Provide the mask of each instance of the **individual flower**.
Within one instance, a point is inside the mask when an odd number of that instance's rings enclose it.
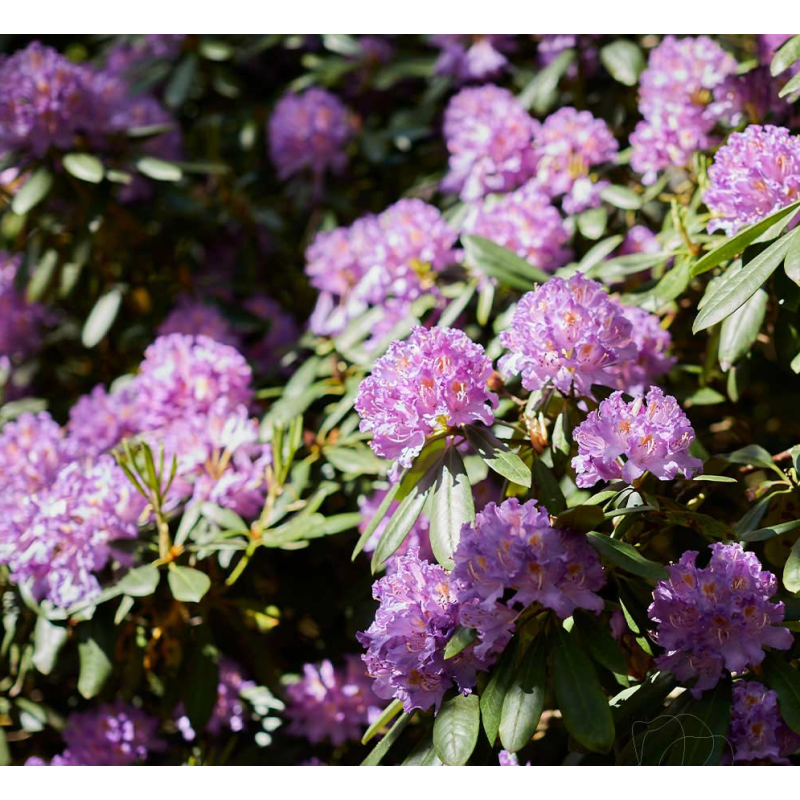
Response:
[[[647,185],[655,182],[658,172],[670,166],[686,167],[695,151],[708,149],[713,142],[712,132],[718,120],[719,109],[715,110],[712,102],[714,89],[737,70],[737,62],[716,43],[706,36],[678,39],[668,35],[650,54],[647,68],[640,77],[639,109],[645,119],[637,125],[630,139],[632,147],[631,166],[643,175],[643,182]]]
[[[319,665],[307,664],[303,667],[303,678],[287,686],[288,701],[285,714],[289,720],[288,732],[293,735],[303,737],[313,744],[328,741],[334,746],[339,746],[348,741],[358,741],[368,726],[380,716],[383,704],[372,690],[372,679],[367,676],[364,665],[358,656],[348,655],[343,666],[336,669],[327,659]]]
[[[417,519],[402,544],[386,563],[387,572],[395,569],[397,558],[412,548],[417,549],[420,559],[435,562],[429,537],[430,521],[426,514],[421,514]],[[378,489],[369,496],[363,496],[359,498],[358,507],[362,518],[359,527],[360,532],[364,531],[379,508],[386,494],[389,489]],[[384,517],[377,526],[364,547],[366,553],[372,553],[376,548],[391,516],[399,505],[398,501],[393,501],[388,508]]]
[[[572,391],[582,396],[591,396],[591,384],[614,386],[616,380],[609,368],[635,355],[635,348],[631,340],[631,326],[619,305],[610,298],[602,285],[577,273],[568,279],[554,278],[521,298],[508,329],[501,333],[500,342],[508,352],[499,362],[501,372],[507,375],[521,374],[523,387],[532,391],[540,389],[549,382],[564,395]]]
[[[578,446],[578,454],[571,462],[577,474],[576,482],[579,487],[588,488],[602,480],[609,481],[619,479],[631,483],[648,471],[660,480],[673,480],[679,473],[689,478],[702,468],[702,461],[689,455],[689,448],[695,437],[693,427],[673,396],[665,396],[660,388],[652,386],[646,395],[627,403],[620,391],[614,392],[574,430],[573,437]]]
[[[571,107],[562,107],[548,117],[534,135],[534,146],[539,160],[536,171],[537,181],[551,198],[563,196],[562,205],[567,214],[576,214],[600,204],[600,191],[609,185],[608,181],[598,181],[591,173],[591,168],[615,160],[618,144],[606,122],[593,116],[589,111],[579,111]]]
[[[669,578],[656,584],[648,614],[657,626],[653,637],[666,652],[657,658],[658,668],[670,671],[682,682],[698,677],[692,691],[695,696],[716,685],[724,668],[736,674],[763,661],[765,648],[788,649],[793,641],[792,633],[780,625],[784,617],[784,604],[770,602],[777,590],[777,579],[771,572],[762,571],[760,562],[754,553],[744,551],[740,544],[719,542],[710,545],[711,558],[707,568],[696,567],[697,551],[685,551],[677,564],[668,567]]]
[[[268,123],[268,132],[270,155],[280,178],[285,180],[305,170],[309,170],[319,185],[325,172],[341,173],[348,162],[347,149],[356,132],[356,122],[353,115],[336,96],[326,90],[317,87],[308,89],[301,94],[288,93],[277,103]]]
[[[398,559],[396,570],[375,582],[372,596],[380,603],[374,621],[368,630],[357,634],[358,641],[367,649],[363,659],[370,677],[374,679],[373,689],[379,698],[401,700],[407,713],[417,708],[425,710],[433,706],[438,710],[445,693],[454,686],[467,695],[475,684],[477,671],[488,669],[490,662],[477,658],[471,645],[452,658],[444,660],[444,648],[459,624],[459,603],[451,575],[440,566],[420,560],[414,549]]]
[[[229,346],[239,348],[240,340],[230,323],[220,311],[214,306],[183,296],[158,328],[158,336],[165,336],[175,333],[196,336],[202,335]]]
[[[492,85],[480,87],[463,89],[451,99],[445,112],[444,135],[449,155],[449,171],[441,185],[445,191],[458,193],[465,202],[475,200],[493,192],[505,192],[517,188],[533,176],[536,164],[536,155],[531,143],[539,125],[508,90]]]
[[[800,747],[800,739],[784,722],[779,709],[777,693],[754,680],[743,680],[734,683],[731,716],[731,725],[728,738],[733,749],[733,760],[738,763],[759,762],[780,765],[791,765],[787,757]]]
[[[495,199],[490,198],[471,212],[465,221],[463,229],[465,233],[486,238],[501,246],[511,250],[537,268],[550,272],[570,261],[572,254],[567,246],[569,232],[558,210],[552,205],[548,196],[535,181],[530,181],[518,189]]]
[[[166,743],[158,737],[158,721],[132,705],[118,699],[112,703],[104,703],[93,709],[71,714],[62,733],[67,748],[62,755],[53,758],[50,766],[130,766],[146,762],[150,755],[166,750]],[[46,764],[40,759],[29,759],[26,766],[40,766]]]
[[[505,53],[514,49],[514,35],[493,34],[477,35],[442,34],[430,36],[430,42],[441,50],[440,54],[436,62],[435,69],[437,74],[452,76],[459,82],[482,81],[496,77],[506,66],[508,62]]]
[[[142,416],[139,426],[141,430],[154,430],[180,419],[187,419],[195,415],[208,413],[221,399],[229,410],[243,404],[248,406],[253,396],[252,373],[243,356],[235,349],[205,336],[171,334],[157,338],[147,349],[136,380],[136,389],[142,399]]]
[[[620,304],[623,314],[631,325],[631,340],[636,350],[635,354],[611,367],[609,371],[617,376],[616,388],[630,395],[642,395],[660,377],[669,372],[676,360],[674,356],[669,355],[672,339],[670,333],[662,327],[658,317],[638,307]]]
[[[453,574],[461,607],[460,620],[465,626],[478,628],[480,638],[475,650],[477,656],[503,649],[511,635],[514,617],[533,602],[552,610],[563,620],[580,608],[596,612],[603,610],[603,600],[595,593],[605,585],[605,574],[596,552],[581,533],[552,527],[547,510],[531,500],[521,504],[517,498],[511,498],[499,505],[491,502],[477,515],[474,524],[465,524],[454,557],[455,566]]]
[[[794,136],[784,127],[751,125],[743,131],[731,134],[726,144],[719,149],[709,170],[709,187],[704,195],[704,200],[712,215],[708,228],[709,233],[720,229],[733,236],[741,227],[754,223],[800,198],[800,137]]]
[[[355,407],[361,418],[360,431],[373,433],[371,448],[382,458],[397,459],[401,466],[408,467],[419,453],[429,436],[478,421],[490,426],[498,399],[487,387],[487,382],[492,373],[492,365],[481,346],[471,341],[464,332],[451,328],[437,327],[430,329],[415,327],[407,340],[391,344],[386,354],[375,362],[372,374],[362,381]]]

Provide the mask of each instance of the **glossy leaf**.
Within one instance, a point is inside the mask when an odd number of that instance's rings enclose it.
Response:
[[[204,573],[192,568],[172,565],[168,573],[168,582],[174,598],[182,602],[199,602],[208,591],[211,585],[210,578]]]
[[[649,581],[654,582],[667,579],[668,573],[665,567],[658,563],[645,558],[636,548],[627,543],[596,532],[589,532],[586,537],[602,557],[625,571]]]
[[[497,439],[489,429],[480,425],[473,425],[465,427],[467,438],[472,446],[492,470],[512,482],[530,488],[532,480],[531,470],[516,454],[512,453],[506,444]]]
[[[433,734],[433,744],[437,755],[444,764],[451,766],[462,766],[467,763],[477,743],[480,724],[479,698],[476,694],[466,695],[457,694],[443,702],[434,723]]]
[[[503,747],[510,752],[517,752],[530,741],[537,728],[543,710],[547,688],[547,672],[548,640],[540,635],[530,644],[510,682],[504,699],[499,727],[499,735]]]

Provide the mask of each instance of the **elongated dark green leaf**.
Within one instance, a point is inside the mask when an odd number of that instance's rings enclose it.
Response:
[[[676,680],[672,674],[667,672],[659,672],[644,679],[642,683],[623,690],[610,701],[616,729],[622,731],[629,731],[635,722],[653,718],[662,712],[664,701],[676,685]]]
[[[209,589],[211,585],[209,577],[204,573],[192,568],[173,565],[168,572],[168,582],[174,598],[182,602],[199,602]]]
[[[450,766],[462,766],[467,763],[477,743],[480,725],[479,699],[475,693],[467,696],[458,694],[443,702],[435,721],[433,731],[433,742],[436,753],[443,763]]]
[[[403,762],[401,766],[442,766],[442,763],[436,754],[432,739],[432,734],[425,736]]]
[[[589,532],[586,537],[602,557],[624,570],[652,582],[667,579],[668,573],[665,567],[644,557],[636,548],[629,544],[596,532]]]
[[[589,750],[596,752],[608,752],[612,747],[615,736],[614,723],[609,705],[593,666],[577,644],[572,635],[559,627],[554,651],[553,672],[554,686],[559,708],[562,713],[565,725],[571,736]]]
[[[92,309],[84,324],[81,337],[83,345],[88,348],[93,348],[103,339],[115,321],[122,299],[122,289],[116,286],[99,298]]]
[[[466,427],[467,438],[476,451],[484,460],[491,469],[512,482],[530,488],[532,480],[531,470],[517,455],[511,452],[506,444],[497,439],[489,429],[480,425],[472,425]]]
[[[368,727],[361,740],[362,745],[365,745],[403,710],[403,706],[402,701],[396,699],[391,702],[383,711],[375,721]]]
[[[691,273],[693,277],[703,273],[734,257],[771,228],[775,223],[785,219],[788,225],[790,215],[800,207],[800,200],[785,207],[754,224],[745,228],[699,259],[692,268]]]
[[[77,629],[78,639],[78,649],[80,668],[78,680],[78,691],[86,699],[91,699],[99,694],[113,670],[114,627],[105,627],[100,619],[95,618],[88,622],[80,624]]]
[[[635,86],[645,65],[644,56],[639,46],[633,42],[624,39],[620,39],[603,47],[600,52],[601,61],[613,78],[626,86]]]
[[[774,690],[778,695],[781,714],[784,720],[796,733],[800,733],[800,673],[775,653],[768,652],[763,665],[764,680],[768,687]]]
[[[381,475],[386,473],[389,463],[379,458],[365,445],[359,443],[351,447],[331,447],[324,450],[325,458],[340,472],[358,475]]]
[[[402,544],[416,521],[419,517],[436,479],[441,469],[442,459],[437,459],[420,481],[402,501],[392,515],[373,554],[371,565],[373,573],[383,566],[389,557],[393,555]]]
[[[39,672],[45,675],[49,675],[56,663],[59,652],[68,639],[68,631],[66,627],[52,623],[42,616],[38,616],[34,631],[34,650],[32,659],[34,665]]]
[[[157,588],[160,578],[160,572],[155,566],[149,565],[144,565],[131,570],[118,582],[117,587],[121,593],[134,597],[145,597],[153,594]]]
[[[604,513],[599,505],[593,504],[584,504],[566,510],[558,515],[555,523],[557,527],[569,528],[576,531],[587,532],[599,526],[604,521],[605,517]]]
[[[793,593],[800,591],[800,538],[794,544],[784,566],[783,577],[783,583],[787,590]]]
[[[783,473],[773,460],[771,454],[764,448],[758,445],[752,444],[722,456],[726,460],[730,463],[747,465],[773,471],[783,479]]]
[[[550,275],[535,267],[515,253],[489,240],[479,236],[463,236],[462,240],[464,244],[466,256],[465,260],[467,265],[477,269],[484,274],[497,280],[513,288],[520,289],[524,291],[533,289],[537,283],[544,283],[549,279]]]
[[[0,726],[0,767],[9,766],[12,762],[10,750],[8,746],[6,736],[3,728]]]
[[[748,352],[757,338],[765,318],[768,296],[766,291],[760,289],[735,312],[723,322],[720,335],[718,356],[721,369],[725,372],[744,355]]]
[[[539,458],[535,458],[532,465],[533,487],[535,496],[547,509],[552,514],[558,514],[566,509],[566,501],[556,478],[551,469],[544,464]]]
[[[444,655],[444,659],[449,659],[459,654],[477,638],[478,633],[477,629],[459,626],[450,638],[445,648]]]
[[[518,640],[515,636],[506,648],[497,664],[492,669],[491,676],[481,695],[480,702],[481,718],[488,741],[493,746],[497,738],[504,700],[510,684],[514,676],[517,664]]]
[[[607,626],[602,624],[594,615],[583,612],[579,612],[574,615],[575,630],[581,642],[596,661],[613,672],[622,675],[627,675],[627,665],[621,649],[610,633]]]
[[[380,523],[385,517],[388,510],[395,498],[400,484],[399,481],[390,487],[372,518],[359,539],[353,551],[351,558],[354,561],[369,540]]]
[[[462,526],[475,520],[475,513],[472,489],[462,458],[455,446],[450,446],[446,452],[443,460],[442,469],[433,489],[430,523],[430,540],[432,549],[437,561],[443,566],[449,569],[453,567],[452,557],[458,545]]]
[[[693,329],[695,333],[705,329],[723,320],[732,314],[756,293],[782,262],[797,232],[796,231],[781,238],[742,267],[729,267],[695,319]]]
[[[518,96],[519,101],[526,109],[531,110],[540,115],[546,113],[556,100],[558,85],[561,79],[575,59],[577,54],[574,48],[560,52],[544,69],[539,70],[533,78]]]
[[[223,529],[240,532],[245,534],[249,532],[249,528],[243,519],[237,514],[231,510],[222,507],[210,502],[203,502],[200,506],[200,514],[206,519]]]
[[[27,213],[46,197],[50,190],[53,180],[51,173],[46,168],[39,168],[26,181],[15,195],[11,203],[11,209],[15,214],[22,215]]]
[[[543,711],[547,686],[547,670],[548,640],[540,635],[531,643],[509,685],[504,699],[498,732],[503,746],[507,751],[516,752],[529,742],[536,730]]]
[[[779,524],[746,532],[740,537],[742,541],[751,542],[764,541],[790,532],[800,527],[800,520],[795,520],[788,522]]]
[[[100,183],[104,176],[104,168],[102,163],[96,156],[86,153],[69,153],[64,156],[62,162],[65,169],[69,173],[80,180],[96,184]]]
[[[794,35],[781,46],[775,54],[770,65],[770,71],[773,76],[779,75],[795,63],[800,57],[800,35]]]
[[[389,750],[395,743],[412,718],[413,714],[403,713],[388,732],[377,744],[366,758],[362,761],[361,766],[375,766],[379,765]]]
[[[166,104],[171,108],[176,108],[182,104],[188,96],[194,80],[199,61],[198,57],[193,52],[185,56],[173,73],[165,89],[164,96]]]
[[[791,78],[779,91],[779,97],[782,98],[786,97],[800,91],[800,72]]]
[[[181,677],[181,697],[194,730],[203,730],[211,717],[218,697],[219,671],[219,654],[208,625],[198,625],[192,632],[191,646]]]

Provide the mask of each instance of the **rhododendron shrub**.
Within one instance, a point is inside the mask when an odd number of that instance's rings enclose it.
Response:
[[[800,136],[797,109],[800,38],[791,35],[188,35],[3,36],[0,54],[0,765],[709,765],[800,764],[800,416]]]

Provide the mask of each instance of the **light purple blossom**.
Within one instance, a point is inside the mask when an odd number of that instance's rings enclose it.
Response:
[[[16,286],[15,282],[21,262],[21,257],[12,255],[5,251],[0,250],[0,356],[5,356],[14,361],[27,358],[38,349],[41,336],[41,327],[46,317],[45,310],[40,304],[27,302],[24,294]]]
[[[619,255],[629,255],[641,253],[653,254],[661,252],[663,248],[652,231],[644,225],[633,225],[627,232],[619,250]]]
[[[326,90],[314,87],[300,94],[288,93],[276,105],[269,120],[268,131],[270,155],[280,178],[284,180],[309,169],[318,185],[325,172],[341,173],[347,164],[347,149],[356,132],[356,121],[354,116],[336,96]]]
[[[734,751],[733,760],[737,763],[758,762],[779,765],[791,765],[787,757],[800,747],[800,739],[784,722],[779,709],[777,693],[754,680],[742,680],[735,683],[733,687],[733,701],[731,715],[731,725],[728,737]]]
[[[708,226],[709,232],[723,230],[729,235],[735,234],[741,227],[752,224],[800,198],[800,137],[792,135],[786,128],[754,125],[730,135],[727,144],[719,149],[709,170],[709,187],[703,198],[713,216]]]
[[[581,533],[552,527],[547,510],[530,499],[522,505],[516,497],[499,504],[489,503],[476,517],[474,524],[465,524],[454,557],[455,566],[453,576],[457,586],[461,624],[478,629],[480,636],[474,652],[478,657],[503,650],[511,635],[515,616],[532,602],[551,609],[562,619],[569,617],[580,607],[597,613],[603,609],[603,600],[595,593],[605,585],[605,574],[596,552]]]
[[[102,386],[97,386],[89,393],[79,398],[70,410],[68,429],[69,436],[66,445],[68,451],[73,458],[93,457],[109,451],[121,443],[123,439],[130,438],[139,432],[140,416],[139,410],[141,401],[134,381],[117,391],[109,392]]]
[[[564,395],[572,391],[581,396],[591,396],[591,384],[614,386],[617,379],[609,368],[635,355],[635,347],[631,339],[631,325],[618,304],[610,298],[602,285],[577,273],[568,279],[554,278],[521,298],[508,329],[500,334],[500,343],[509,351],[499,362],[500,370],[506,375],[521,374],[523,387],[532,391],[542,388],[548,381]]]
[[[131,40],[125,40],[117,43],[109,50],[105,63],[106,69],[127,78],[147,64],[155,60],[174,60],[179,53],[186,38],[186,34],[148,34],[137,36]]]
[[[440,327],[429,329],[415,327],[407,340],[391,344],[386,354],[376,361],[371,375],[362,381],[355,407],[361,418],[360,431],[373,433],[371,448],[382,458],[397,459],[401,466],[408,467],[432,434],[478,421],[490,426],[493,421],[493,410],[498,404],[497,396],[488,390],[487,382],[492,373],[492,366],[483,349],[460,330]]]
[[[488,199],[470,213],[464,223],[464,232],[486,238],[514,252],[537,268],[551,272],[570,261],[572,253],[568,246],[569,232],[559,212],[551,203],[549,198],[536,181],[530,181],[522,187],[501,197]]]
[[[328,741],[336,747],[348,741],[358,741],[369,725],[378,718],[384,704],[372,690],[373,681],[366,673],[364,665],[358,656],[348,655],[342,667],[336,669],[328,659],[319,665],[307,664],[303,667],[303,678],[287,686],[288,703],[286,709],[286,715],[289,720],[288,732],[293,735],[303,737],[313,744]]]
[[[660,480],[671,480],[681,473],[688,478],[702,469],[702,461],[689,455],[689,448],[695,437],[693,427],[673,396],[665,396],[660,388],[653,386],[646,394],[628,403],[623,398],[622,392],[614,392],[574,430],[573,437],[578,446],[578,454],[571,462],[577,474],[576,482],[579,487],[588,488],[602,480],[608,481],[620,479],[630,483],[648,471]]]
[[[725,669],[737,674],[763,661],[765,646],[782,650],[788,649],[794,640],[790,631],[780,625],[784,617],[784,604],[770,602],[778,589],[775,575],[761,569],[761,564],[754,553],[744,551],[740,544],[719,542],[710,545],[711,557],[708,567],[698,568],[695,564],[698,552],[686,551],[677,564],[668,567],[669,579],[658,582],[653,594],[654,599],[648,611],[650,618],[658,625],[653,637],[666,652],[657,659],[658,668],[670,671],[681,681],[698,678],[691,692],[696,696],[716,685]]]
[[[467,695],[475,684],[477,671],[488,669],[491,662],[476,658],[472,644],[451,659],[444,660],[445,645],[459,625],[459,604],[456,587],[450,574],[440,566],[420,560],[413,549],[398,559],[396,570],[376,582],[373,587],[373,596],[380,604],[373,622],[367,631],[357,634],[358,641],[367,649],[363,657],[369,675],[375,679],[373,690],[380,698],[401,700],[405,710],[438,708],[446,692],[454,686]]]
[[[517,755],[503,749],[498,755],[498,762],[500,766],[521,766],[518,759]],[[528,762],[523,766],[531,766],[530,762]]]
[[[164,336],[176,333],[195,336],[206,336],[216,341],[236,348],[240,347],[240,337],[234,332],[233,327],[218,308],[201,301],[194,300],[187,296],[182,296],[176,305],[160,325],[158,329],[158,336]]]
[[[537,157],[531,143],[539,125],[508,90],[490,84],[481,87],[464,89],[451,99],[445,112],[444,135],[449,155],[449,171],[441,185],[445,191],[458,193],[463,201],[472,201],[494,192],[507,192],[520,186],[534,175]]]
[[[536,175],[541,186],[552,198],[563,196],[562,205],[567,214],[576,214],[600,204],[600,191],[609,185],[608,181],[598,181],[591,171],[592,167],[611,162],[615,159],[618,148],[618,144],[606,122],[593,116],[589,111],[579,111],[571,107],[562,107],[548,117],[535,134],[534,143],[538,160]]]
[[[512,51],[515,47],[513,35],[497,34],[471,35],[467,34],[437,34],[430,37],[431,43],[441,50],[435,66],[436,73],[451,76],[460,82],[482,81],[496,77],[506,66],[508,62],[505,53]]]

